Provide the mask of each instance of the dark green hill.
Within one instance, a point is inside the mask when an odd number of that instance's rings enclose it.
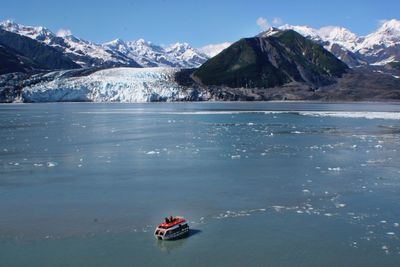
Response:
[[[201,66],[198,70],[194,72],[193,76],[198,79],[205,85],[211,85],[226,86],[234,88],[265,88],[279,86],[292,82],[303,82],[313,86],[320,86],[332,83],[334,79],[341,76],[348,68],[346,64],[341,61],[321,46],[291,30],[275,33],[273,36],[264,37],[244,38],[235,43],[216,56],[210,59]]]

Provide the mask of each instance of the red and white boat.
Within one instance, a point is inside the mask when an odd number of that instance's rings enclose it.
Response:
[[[165,222],[158,225],[158,226],[155,230],[154,234],[157,239],[162,240],[170,240],[177,239],[189,233],[189,227],[185,219],[181,217],[171,217],[169,218],[165,218]]]

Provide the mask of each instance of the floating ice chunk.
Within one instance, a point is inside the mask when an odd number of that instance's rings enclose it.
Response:
[[[302,192],[305,193],[310,193],[310,190],[306,189],[303,189]]]
[[[336,208],[343,208],[347,205],[346,204],[342,203],[337,203],[339,204],[335,204]]]
[[[233,155],[232,154],[231,159],[239,159],[242,157],[239,155]]]
[[[331,171],[341,171],[341,168],[339,167],[334,167],[330,168],[329,166],[328,170]]]
[[[58,164],[55,162],[47,162],[47,167],[51,168],[49,167],[54,167]]]
[[[246,124],[249,126],[253,126],[255,124],[251,122],[250,122]]]
[[[303,214],[303,211],[299,210],[297,210],[296,213],[301,214]]]
[[[394,225],[393,223],[394,227],[399,227],[400,225],[399,223],[394,223]]]
[[[385,220],[381,220],[380,223],[385,224],[388,222]]]
[[[34,163],[33,165],[36,167],[40,167],[44,165],[40,163]]]
[[[385,234],[390,235],[395,235],[395,233],[393,232],[388,232]]]
[[[382,145],[375,145],[375,148],[382,148]]]
[[[276,205],[271,207],[277,212],[279,212],[283,209],[285,209],[285,207],[284,206],[280,206]]]
[[[325,213],[324,216],[331,217],[334,215],[330,213]]]
[[[383,245],[382,248],[385,252],[385,254],[389,254],[389,247],[387,245]]]
[[[159,152],[157,151],[150,151],[145,154],[150,155],[159,154]]]

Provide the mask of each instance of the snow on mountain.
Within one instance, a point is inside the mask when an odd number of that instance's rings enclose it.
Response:
[[[200,52],[211,58],[212,57],[216,56],[218,54],[223,50],[230,46],[233,43],[227,42],[223,42],[225,43],[216,44],[212,44],[204,46],[198,49]]]
[[[120,39],[116,39],[116,40],[103,44],[103,47],[106,47],[112,50],[116,50],[126,56],[133,59],[143,66],[148,67],[174,67],[191,68],[198,67],[208,59],[208,56],[195,49],[186,43],[177,43],[165,48],[140,39],[136,41],[124,41]]]
[[[44,102],[67,101],[119,102],[148,102],[153,101],[186,100],[194,96],[201,97],[201,94],[194,89],[189,89],[181,87],[175,80],[175,73],[181,69],[173,68],[113,68],[98,71],[86,76],[76,77],[68,77],[65,71],[48,74],[58,77],[50,82],[43,82],[27,87],[23,88],[21,98],[27,102]]]
[[[76,63],[83,67],[98,66],[102,65],[107,67],[120,66],[125,66],[138,67],[139,65],[131,59],[125,57],[111,50],[103,48],[102,46],[76,37],[70,34],[65,34],[61,36],[58,36],[46,28],[42,27],[24,26],[8,20],[0,23],[0,28],[22,35],[49,45],[62,52],[69,57]]]

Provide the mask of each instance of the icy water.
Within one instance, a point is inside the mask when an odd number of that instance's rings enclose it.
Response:
[[[196,103],[110,104],[32,104],[0,105],[0,266],[292,266],[400,266],[400,105],[388,104],[248,103]],[[193,230],[188,238],[177,241],[164,242],[155,240],[152,233],[155,225],[168,215],[183,215],[188,219]]]

